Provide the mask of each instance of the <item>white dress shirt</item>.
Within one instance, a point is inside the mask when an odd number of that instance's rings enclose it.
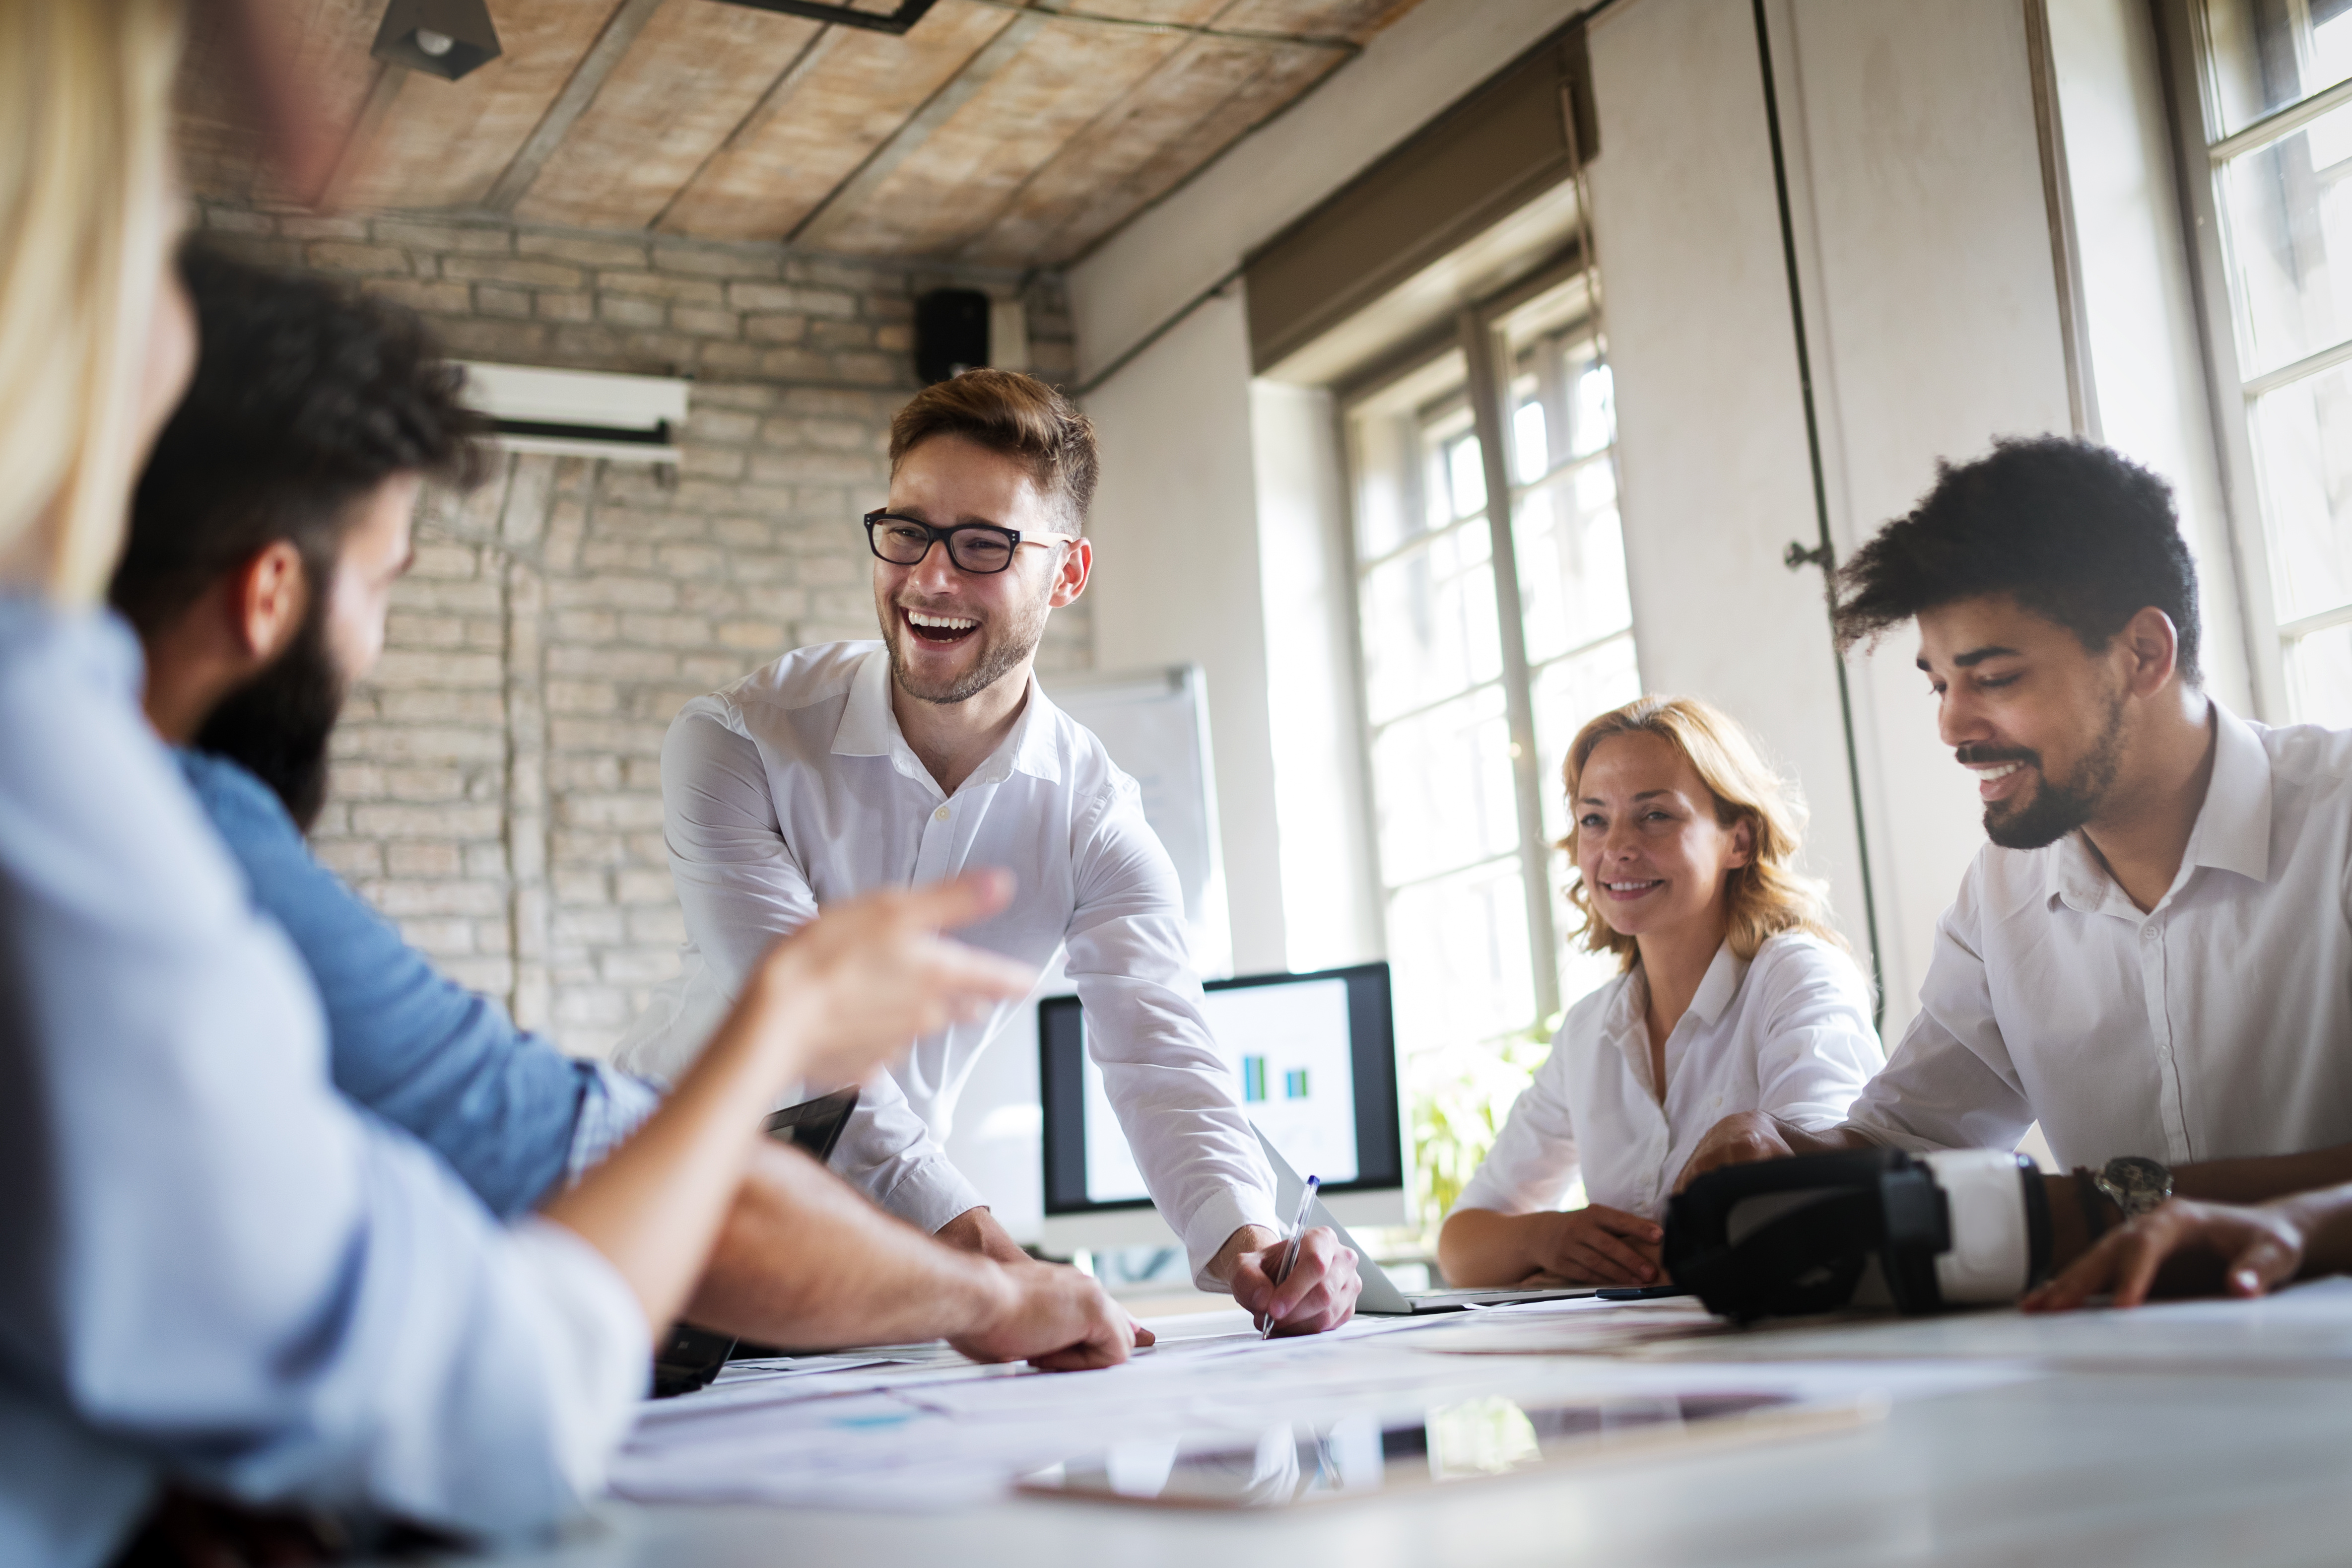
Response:
[[[593,1489],[645,1388],[650,1332],[633,1293],[609,1263],[571,1232],[536,1217],[503,1227],[424,1143],[353,1106],[331,1084],[320,1005],[293,946],[255,904],[238,868],[137,707],[139,647],[120,622],[0,592],[0,1563],[79,1565],[110,1561],[163,1482],[175,1479],[246,1501],[394,1515],[461,1531],[511,1535],[549,1524]]]
[[[1835,1125],[1884,1058],[1871,1021],[1869,986],[1843,950],[1809,934],[1786,933],[1770,938],[1745,963],[1725,943],[1665,1043],[1664,1099],[1652,1086],[1645,975],[1638,967],[1592,993],[1570,1009],[1549,1058],[1515,1104],[1491,1151],[1454,1205],[1514,1215],[1557,1208],[1580,1173],[1589,1202],[1661,1220],[1675,1181],[1700,1140],[1723,1116],[1759,1109],[1816,1131]]]
[[[1243,1224],[1276,1226],[1270,1175],[1203,1020],[1173,864],[1143,817],[1137,789],[1092,734],[1053,706],[1032,678],[1021,714],[1004,743],[950,795],[942,790],[904,740],[892,708],[888,652],[877,640],[808,647],[683,710],[667,735],[662,762],[666,835],[688,935],[683,972],[633,1026],[614,1055],[628,1070],[671,1081],[700,1050],[761,953],[834,900],[995,866],[1013,871],[1018,888],[1008,909],[958,933],[964,941],[1044,968],[1060,952],[1086,1014],[1087,1041],[1152,1196],[1200,1269]],[[1008,1002],[980,1019],[926,1037],[866,1091],[834,1154],[834,1167],[893,1211],[930,1231],[985,1201],[940,1151],[959,1093],[981,1051],[1026,1010]]]
[[[1917,1016],[1883,1072],[1853,1106],[1851,1124],[1876,1140],[1913,1151],[1970,1147],[2011,1149],[2035,1120],[2062,1163],[2096,1167],[2116,1155],[2142,1155],[2173,1163],[2305,1152],[2352,1141],[2352,732],[2252,725],[2213,704],[2217,745],[2210,782],[2173,885],[2155,908],[2143,915],[2076,833],[2040,850],[1981,849],[1940,923]]]

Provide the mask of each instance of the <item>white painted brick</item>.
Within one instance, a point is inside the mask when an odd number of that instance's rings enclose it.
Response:
[[[437,959],[470,956],[475,953],[474,921],[463,919],[418,918],[400,921],[398,924],[402,937],[407,943]]]
[[[626,940],[626,919],[624,911],[611,908],[562,910],[554,916],[552,931],[556,940],[578,942],[592,947],[605,947]]]
[[[712,641],[710,623],[703,617],[687,615],[625,614],[620,616],[619,636],[625,641],[667,647],[706,647]]]
[[[396,802],[427,804],[465,800],[472,795],[467,773],[455,766],[390,768],[383,770],[383,798]]]
[[[471,579],[479,574],[479,553],[473,546],[421,540],[415,546],[415,558],[410,568],[410,576],[416,579]]]
[[[550,744],[560,751],[583,751],[619,756],[632,755],[658,756],[667,722],[648,722],[569,717],[551,718],[549,726]]]
[[[557,869],[551,878],[551,885],[559,904],[570,907],[599,908],[614,901],[613,879],[604,871]],[[621,875],[640,876],[647,873],[632,871]],[[668,896],[670,889],[665,879],[664,896]]]
[[[500,957],[459,958],[438,965],[445,974],[462,986],[496,1001],[499,995],[511,990],[513,983],[513,965],[510,960]]]
[[[548,711],[572,714],[609,714],[619,711],[620,700],[617,688],[606,683],[568,681],[551,681],[546,688],[546,704]]]
[[[487,727],[436,726],[385,723],[346,727],[340,734],[362,755],[379,762],[446,762],[487,763],[504,760],[505,743],[502,733]]]
[[[383,911],[395,918],[466,915],[488,919],[501,917],[505,911],[507,891],[499,885],[476,880],[423,879],[393,880],[372,885],[362,889]]]
[[[662,824],[662,803],[658,797],[632,794],[601,795],[569,795],[559,806],[559,819],[570,826],[591,828],[658,828]]]
[[[631,939],[640,943],[659,944],[672,949],[688,940],[682,910],[673,902],[649,908],[630,910],[627,918],[627,931]],[[655,978],[666,979],[676,973],[677,965],[673,960],[667,973]]]
[[[780,650],[785,646],[786,638],[783,628],[773,623],[765,621],[728,621],[720,623],[717,628],[718,639],[726,646],[753,652]]]
[[[383,846],[383,859],[385,870],[396,879],[458,877],[466,871],[464,848],[456,843],[401,843]]]
[[[488,838],[498,837],[503,826],[503,812],[496,805],[457,805],[442,806],[395,805],[362,805],[352,808],[352,836],[388,840],[407,839]]]
[[[373,678],[380,683],[388,686],[464,688],[498,688],[504,684],[502,660],[489,654],[419,652],[389,648],[381,658]]]
[[[387,724],[435,726],[459,725],[470,727],[463,731],[418,730],[417,733],[452,736],[462,733],[475,742],[488,745],[491,738],[482,735],[481,728],[502,726],[505,721],[505,700],[499,691],[462,690],[437,688],[381,692],[377,697],[378,717]],[[500,745],[479,754],[492,757],[503,754]]]
[[[318,859],[346,880],[354,882],[383,874],[386,858],[386,847],[371,840],[333,839],[313,842],[312,848]]]
[[[614,875],[609,896],[614,901],[625,906],[644,906],[674,907],[675,890],[670,873],[665,868],[627,868]],[[600,895],[604,891],[600,884]]]

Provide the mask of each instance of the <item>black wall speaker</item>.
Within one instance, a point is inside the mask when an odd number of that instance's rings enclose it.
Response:
[[[938,289],[919,296],[915,304],[915,357],[919,378],[927,385],[950,378],[962,371],[989,364],[991,300],[983,291],[962,289]]]

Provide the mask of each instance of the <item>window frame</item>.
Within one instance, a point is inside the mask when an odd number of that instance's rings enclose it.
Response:
[[[1376,824],[1381,807],[1371,761],[1378,728],[1372,719],[1363,641],[1362,583],[1376,560],[1363,555],[1358,489],[1363,466],[1354,416],[1362,405],[1452,353],[1463,355],[1465,390],[1480,445],[1486,488],[1484,522],[1488,531],[1518,833],[1516,853],[1525,900],[1536,1025],[1553,1019],[1562,1008],[1560,934],[1554,909],[1553,846],[1547,832],[1515,527],[1519,495],[1563,470],[1596,460],[1616,463],[1617,435],[1597,451],[1552,466],[1542,478],[1523,485],[1516,477],[1508,424],[1511,368],[1501,342],[1505,321],[1516,311],[1544,294],[1583,279],[1588,290],[1580,320],[1606,363],[1606,333],[1593,274],[1579,246],[1462,307],[1449,322],[1430,329],[1334,389],[1333,405],[1346,480],[1342,486],[1351,661],[1356,686],[1365,796]],[[1434,878],[1391,885],[1375,826],[1368,823],[1370,865],[1384,934],[1396,892]],[[1639,638],[1630,626],[1591,645],[1631,637],[1639,668]],[[1437,874],[1450,877],[1504,861],[1499,857]],[[1580,647],[1554,657],[1553,663],[1587,650]]]
[[[2256,377],[2246,376],[2238,346],[2238,302],[2233,290],[2228,226],[2219,187],[2226,162],[2295,135],[2315,118],[2352,101],[2352,79],[2331,84],[2231,132],[2223,129],[2211,39],[2202,0],[2158,0],[2159,65],[2171,126],[2193,301],[2208,385],[2208,400],[2245,628],[2256,719],[2277,725],[2295,719],[2288,668],[2289,648],[2302,638],[2352,621],[2352,604],[2282,625],[2272,559],[2272,526],[2252,439],[2252,407],[2260,395],[2352,364],[2352,337]]]

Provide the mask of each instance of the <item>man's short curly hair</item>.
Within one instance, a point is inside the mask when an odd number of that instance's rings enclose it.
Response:
[[[1909,514],[1888,524],[1839,571],[1833,621],[1842,653],[1922,613],[1968,598],[2008,593],[2025,608],[2068,629],[2093,653],[2104,650],[2135,614],[2150,605],[2166,613],[2177,630],[2177,669],[2186,685],[2200,684],[2198,584],[2194,561],[2179,528],[2170,489],[2159,477],[2107,448],[2077,439],[2053,437],[2000,440],[1988,456],[1958,467],[1938,462],[1937,483]]]
[[[200,355],[189,391],[158,439],[135,494],[129,536],[109,596],[144,632],[177,616],[224,574],[279,540],[295,543],[318,590],[331,575],[360,502],[394,474],[415,473],[458,489],[471,488],[485,475],[487,421],[458,401],[464,375],[414,312],[317,279],[248,264],[192,243],[178,261],[195,311]]]

